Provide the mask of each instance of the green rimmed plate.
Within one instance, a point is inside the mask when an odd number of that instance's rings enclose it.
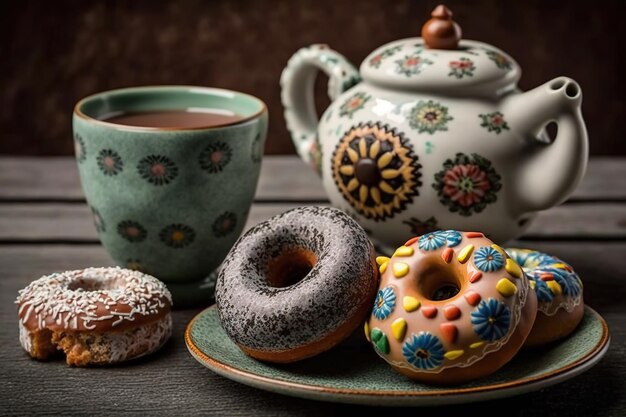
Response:
[[[328,352],[298,363],[283,365],[269,364],[257,361],[244,354],[227,336],[221,326],[216,308],[212,306],[198,314],[188,325],[185,335],[186,344],[193,357],[217,374],[250,386],[287,395],[311,399],[360,404],[404,406],[425,406],[453,404],[501,398],[537,390],[569,379],[589,369],[603,357],[609,347],[609,335],[606,323],[598,313],[587,306],[582,321],[577,330],[567,339],[542,350],[521,352],[507,365],[491,376],[466,384],[453,387],[439,387],[416,383],[395,372],[374,353],[371,347],[358,337],[354,337]]]

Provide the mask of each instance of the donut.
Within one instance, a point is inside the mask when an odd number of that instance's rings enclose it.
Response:
[[[583,290],[582,282],[571,266],[554,256],[533,250],[512,248],[507,248],[506,252],[522,267],[529,279],[531,287],[535,290],[538,302],[538,312],[533,328],[525,343],[525,347],[539,347],[564,338],[574,331],[582,319],[584,313]]]
[[[239,239],[226,257],[216,283],[216,304],[221,323],[226,333],[243,352],[259,360],[282,363],[292,362],[311,357],[329,349],[344,339],[363,323],[368,314],[378,287],[378,273],[373,246],[360,226],[344,212],[333,208],[317,207],[300,207],[278,215],[253,227]]]
[[[463,232],[448,230],[429,233],[411,239],[396,250],[391,258],[378,257],[381,279],[371,316],[365,324],[365,334],[377,353],[397,371],[420,382],[445,385],[462,383],[491,374],[509,361],[520,349],[531,330],[536,314],[536,295],[530,288],[529,281],[520,267],[504,250],[478,232]]]
[[[105,365],[121,362],[148,354],[160,348],[170,336],[172,329],[171,308],[172,302],[170,293],[162,282],[151,276],[135,271],[116,268],[90,268],[53,274],[39,278],[20,291],[17,298],[19,325],[19,339],[22,346],[31,357],[40,360],[47,360],[60,351],[64,352],[67,364],[71,366]]]

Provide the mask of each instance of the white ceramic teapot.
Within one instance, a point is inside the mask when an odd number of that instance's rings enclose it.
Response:
[[[481,230],[499,243],[520,236],[537,212],[561,203],[569,196],[584,175],[588,156],[587,134],[581,111],[582,92],[578,84],[570,78],[559,77],[527,92],[521,92],[516,85],[521,75],[520,67],[508,54],[488,44],[460,39],[460,29],[445,6],[438,6],[422,30],[422,37],[395,41],[376,49],[361,64],[359,73],[343,56],[323,45],[315,45],[301,49],[291,58],[281,77],[282,97],[287,125],[300,156],[319,170],[331,204],[349,213],[381,244],[397,247],[409,237],[435,229]],[[313,99],[314,80],[320,69],[329,76],[328,93],[333,102],[318,120]],[[553,141],[545,134],[545,125],[555,121],[559,131]]]

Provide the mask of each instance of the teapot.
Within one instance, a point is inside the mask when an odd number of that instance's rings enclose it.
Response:
[[[499,243],[521,236],[538,212],[564,202],[584,176],[588,157],[588,139],[581,111],[582,94],[580,86],[572,79],[562,76],[524,93],[516,85],[522,73],[518,63],[502,50],[483,42],[461,39],[461,30],[447,7],[439,5],[422,29],[422,36],[394,41],[376,49],[361,63],[359,71],[343,56],[324,45],[314,45],[300,49],[291,58],[281,76],[281,95],[287,127],[300,157],[314,167],[320,175],[331,204],[345,211],[358,221],[377,243],[396,248],[408,237],[439,229],[450,229],[480,231]],[[331,103],[319,119],[316,115],[313,86],[319,70],[328,75],[328,93]],[[546,125],[556,122],[558,131],[553,139],[547,134]]]

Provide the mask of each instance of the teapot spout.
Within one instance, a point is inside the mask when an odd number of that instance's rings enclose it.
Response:
[[[504,101],[502,109],[507,115],[512,129],[518,132],[528,142],[528,146],[520,156],[521,163],[518,169],[514,183],[516,187],[514,194],[518,199],[516,207],[523,213],[547,209],[564,201],[573,191],[584,176],[588,157],[588,142],[586,128],[581,114],[582,92],[579,85],[572,79],[565,77],[559,77],[523,94],[510,96]],[[550,142],[544,132],[545,126],[551,122],[556,122],[558,130],[556,137]]]

